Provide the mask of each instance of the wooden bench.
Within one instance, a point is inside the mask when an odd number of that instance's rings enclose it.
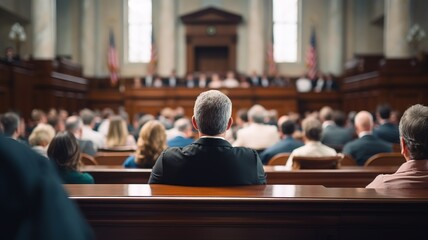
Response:
[[[311,170],[288,170],[283,166],[263,166],[267,175],[267,180],[268,184],[288,184],[311,185],[323,185],[327,187],[364,187],[372,181],[378,174],[389,174],[394,173],[397,169],[397,167],[372,167],[368,168],[358,167],[343,167],[339,169]],[[81,171],[90,173],[94,178],[96,184],[143,184],[147,183],[151,173],[151,169],[125,169],[120,166],[84,166]]]
[[[95,185],[65,185],[71,197],[78,205],[95,232],[97,239],[109,240],[118,239],[134,240],[139,239],[232,239],[236,240],[247,239],[373,239],[424,239],[428,225],[428,190],[385,190],[342,188],[325,188],[320,186],[269,185],[238,187],[217,187],[213,188],[158,185]]]

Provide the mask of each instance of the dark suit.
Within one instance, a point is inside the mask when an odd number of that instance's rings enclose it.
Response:
[[[373,134],[377,137],[383,140],[391,143],[398,144],[400,143],[399,136],[399,130],[397,125],[388,122],[379,126],[373,130]]]
[[[251,76],[247,78],[247,80],[250,84],[252,86],[256,87],[261,85],[261,81],[260,83],[261,80],[259,76]]]
[[[0,209],[0,220],[2,224],[1,239],[40,239],[47,240],[56,239],[73,240],[94,239],[91,229],[82,216],[74,203],[68,199],[56,170],[53,166],[51,161],[36,153],[26,146],[21,144],[14,140],[9,138],[0,137],[0,181],[1,185],[0,190],[0,198],[2,201]]]
[[[265,184],[266,180],[262,164],[256,152],[252,149],[241,147],[234,147],[226,140],[214,138],[201,138],[193,143],[183,148],[169,148],[162,152],[161,156],[157,160],[154,166],[149,180],[149,184],[165,184],[178,185],[201,186],[221,186],[242,185]]]
[[[378,153],[383,153],[392,152],[392,145],[378,138],[373,135],[366,135],[362,137],[354,140],[346,144],[343,149],[343,153],[351,155],[356,161],[358,165],[362,166],[366,162],[368,158]]]
[[[264,151],[261,153],[260,157],[262,161],[262,163],[266,165],[271,158],[277,154],[282,153],[290,153],[295,149],[304,145],[303,142],[294,139],[294,138],[290,137],[286,137],[274,145],[268,148]]]
[[[333,146],[338,146],[342,145],[342,146],[349,142],[353,139],[353,133],[350,129],[337,126],[338,125],[329,125],[324,128],[322,133],[321,142],[326,145]]]

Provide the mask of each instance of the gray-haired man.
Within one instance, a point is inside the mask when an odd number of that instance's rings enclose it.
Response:
[[[194,115],[192,118],[192,124],[199,133],[199,139],[193,143],[183,148],[169,148],[163,152],[156,162],[149,180],[149,184],[169,184],[176,185],[209,186],[266,184],[265,175],[261,161],[256,152],[252,149],[241,147],[234,147],[224,139],[226,131],[231,127],[233,121],[231,117],[232,104],[229,98],[218,90],[212,90],[201,93],[196,100],[194,108]]]

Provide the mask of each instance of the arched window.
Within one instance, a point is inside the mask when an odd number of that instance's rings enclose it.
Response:
[[[126,8],[127,12],[126,17],[127,15],[127,40],[125,45],[126,57],[127,62],[132,63],[146,63],[150,61],[151,54],[152,34],[152,0],[128,0]]]
[[[273,38],[274,58],[275,62],[297,62],[299,58],[299,32],[300,16],[299,12],[300,0],[273,0]]]

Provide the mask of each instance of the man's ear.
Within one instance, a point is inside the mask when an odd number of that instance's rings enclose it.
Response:
[[[231,127],[233,123],[233,119],[231,116],[228,121],[227,129],[225,130],[229,130]]]
[[[403,137],[400,137],[400,141],[401,153],[407,161],[409,158],[408,148],[405,142]]]
[[[196,130],[200,130],[199,129],[197,125],[196,120],[194,116],[193,115],[191,121],[193,126]]]

